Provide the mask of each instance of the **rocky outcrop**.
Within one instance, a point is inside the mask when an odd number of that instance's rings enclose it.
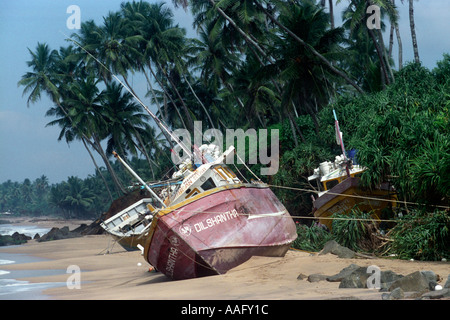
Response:
[[[415,298],[422,299],[435,299],[450,298],[450,274],[443,288],[439,283],[440,277],[432,271],[417,271],[405,276],[396,273],[390,270],[384,271],[378,270],[379,274],[375,275],[372,267],[365,267],[352,264],[334,275],[328,276],[321,274],[312,274],[308,276],[303,274],[299,275],[298,280],[302,280],[306,279],[310,282],[326,281],[333,282],[340,282],[339,288],[365,288],[378,289],[381,293],[381,299],[386,300],[409,299]],[[375,276],[379,277],[376,283],[371,282]]]
[[[38,242],[42,242],[54,240],[58,240],[72,238],[81,236],[86,234],[84,232],[90,228],[85,224],[81,224],[79,227],[71,231],[70,232],[69,227],[66,226],[61,228],[53,227],[50,231],[39,238],[37,240]]]
[[[342,246],[335,241],[331,240],[326,243],[323,249],[318,255],[322,255],[330,253],[336,255],[340,258],[352,258],[356,257],[356,256],[355,252],[350,249],[346,247]]]
[[[32,238],[24,234],[21,234],[17,232],[16,232],[11,235],[0,235],[0,246],[17,245],[19,245],[25,243]]]

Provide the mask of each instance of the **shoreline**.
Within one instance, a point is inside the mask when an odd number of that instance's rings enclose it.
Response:
[[[53,227],[61,228],[67,225],[71,231],[72,230],[78,227],[82,224],[90,224],[95,220],[71,219],[55,218],[43,216],[41,217],[35,217],[27,216],[13,217],[2,215],[0,215],[0,220],[8,223],[4,224],[10,224],[20,226],[33,226],[47,228],[51,229]]]
[[[450,264],[446,262],[435,262],[407,261],[383,258],[367,259],[343,259],[331,254],[317,255],[295,250],[289,250],[284,258],[254,257],[245,263],[231,270],[227,274],[187,280],[173,281],[160,273],[149,272],[149,266],[144,260],[139,251],[126,251],[116,243],[111,249],[114,242],[110,235],[89,235],[82,237],[38,243],[33,239],[26,244],[12,248],[4,247],[0,248],[0,252],[20,253],[45,259],[44,261],[18,264],[2,265],[1,270],[68,270],[58,274],[21,278],[17,280],[33,283],[67,283],[79,276],[80,289],[71,289],[64,285],[44,290],[42,294],[53,300],[142,300],[270,300],[331,300],[340,299],[381,300],[381,291],[373,289],[339,289],[339,283],[326,281],[312,282],[296,278],[301,274],[309,275],[313,274],[334,275],[352,263],[361,266],[377,265],[382,271],[389,270],[404,275],[417,271],[431,270],[440,276],[442,285],[450,272]],[[70,266],[79,268],[80,273],[76,274],[69,270]]]

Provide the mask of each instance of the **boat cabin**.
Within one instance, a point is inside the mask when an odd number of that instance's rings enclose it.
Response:
[[[230,147],[223,155],[212,162],[204,163],[194,170],[192,166],[185,166],[184,170],[181,174],[186,176],[180,186],[175,186],[170,189],[170,193],[165,200],[166,205],[172,205],[178,203],[208,190],[225,185],[232,184],[241,183],[240,179],[235,174],[225,163],[224,159],[234,151],[234,147]]]
[[[320,191],[318,194],[320,196],[349,177],[354,177],[360,175],[366,168],[356,164],[349,167],[349,172],[347,173],[345,160],[343,156],[337,156],[334,162],[324,162],[320,164],[319,168],[314,170],[314,174],[308,177],[308,181],[315,180],[317,181],[317,186]]]

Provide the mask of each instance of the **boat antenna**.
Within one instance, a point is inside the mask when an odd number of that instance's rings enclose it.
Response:
[[[143,103],[130,88],[126,85],[110,70],[100,61],[92,54],[84,48],[75,40],[69,37],[63,33],[66,38],[71,41],[90,56],[113,76],[115,80],[119,82],[142,106],[150,115],[155,121],[159,127],[166,131],[173,140],[182,148],[184,152],[192,158],[193,156],[191,151],[184,144],[179,138],[175,136],[159,118]]]

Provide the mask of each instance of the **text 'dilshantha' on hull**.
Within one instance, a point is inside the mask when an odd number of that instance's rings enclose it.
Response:
[[[147,261],[169,277],[175,279],[184,279],[215,274],[221,274],[242,263],[255,255],[268,256],[283,256],[296,237],[296,230],[294,222],[284,207],[268,187],[241,184],[231,188],[222,188],[200,196],[166,211],[154,218],[152,233],[146,244],[145,257]]]

